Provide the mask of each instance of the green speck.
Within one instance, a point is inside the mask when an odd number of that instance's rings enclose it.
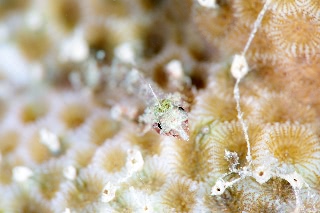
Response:
[[[168,99],[163,99],[165,100],[161,100],[160,103],[157,104],[155,108],[155,113],[164,113],[170,109],[171,107],[172,109],[172,102]]]

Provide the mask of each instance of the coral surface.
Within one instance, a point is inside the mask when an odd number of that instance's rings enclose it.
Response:
[[[320,4],[318,0],[95,0],[86,1],[66,0],[5,0],[0,2],[0,212],[6,213],[149,212],[244,212],[248,213],[265,212],[320,212]]]

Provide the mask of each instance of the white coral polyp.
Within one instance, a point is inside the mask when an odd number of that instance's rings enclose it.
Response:
[[[133,44],[128,42],[126,42],[121,44],[115,48],[114,53],[117,59],[118,59],[122,62],[131,64],[135,64],[135,60],[136,56],[134,50]]]
[[[198,2],[201,6],[209,8],[217,8],[218,6],[216,2],[216,0],[198,0]]]
[[[65,210],[61,213],[71,213],[71,212],[70,208],[65,208]]]
[[[141,170],[143,168],[144,162],[142,155],[140,151],[135,149],[130,149],[132,150],[128,150],[127,154],[127,158],[126,167],[130,176],[134,173]]]
[[[272,171],[271,173],[270,169],[263,167],[265,166],[261,166],[259,167],[253,172],[253,176],[258,183],[262,184],[267,182],[272,176]]]
[[[221,179],[220,178],[212,188],[211,193],[211,195],[216,196],[214,195],[219,195],[223,194],[225,190],[227,187],[227,185],[225,181]]]
[[[117,187],[113,185],[109,182],[104,186],[101,197],[101,202],[106,203],[110,202],[111,201],[115,198],[116,194]]]
[[[183,68],[181,61],[177,60],[171,60],[165,67],[166,71],[169,75],[175,79],[181,79],[183,76],[184,71]]]
[[[17,182],[23,182],[30,178],[34,174],[32,170],[27,167],[23,166],[18,166],[14,167],[12,172],[13,174],[13,179]]]
[[[46,146],[49,150],[51,153],[55,153],[55,154],[60,152],[61,151],[61,147],[60,142],[56,134],[55,134],[48,130],[44,128],[40,130],[40,142]]]
[[[121,211],[119,208],[117,212],[123,212],[123,208],[124,209],[128,212],[146,213],[151,212],[159,212],[154,210],[154,208],[156,204],[154,199],[156,198],[157,200],[160,199],[158,196],[151,195],[145,192],[135,188],[132,186],[127,189],[121,192],[120,198],[118,199],[121,199],[121,205],[122,203]]]
[[[71,165],[68,166],[63,169],[63,174],[66,179],[71,180],[75,180],[75,179],[77,176],[77,171],[75,167]]]
[[[88,58],[89,56],[89,47],[87,42],[81,32],[76,32],[73,36],[67,39],[63,42],[60,50],[59,59],[63,62],[81,62]]]

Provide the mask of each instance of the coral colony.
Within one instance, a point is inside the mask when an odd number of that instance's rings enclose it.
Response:
[[[4,0],[0,5],[0,213],[43,213],[148,212],[255,213],[259,212],[276,213],[320,213],[320,1],[314,0],[92,0],[88,1],[66,0]]]

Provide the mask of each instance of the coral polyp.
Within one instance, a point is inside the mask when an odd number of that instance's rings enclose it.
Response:
[[[316,181],[316,176],[314,175],[318,173],[318,167],[320,160],[320,152],[319,139],[316,134],[311,131],[307,126],[295,124],[290,125],[287,123],[285,124],[276,124],[266,129],[267,134],[263,137],[263,143],[266,147],[262,149],[260,142],[257,142],[256,149],[259,150],[257,154],[258,158],[269,158],[262,153],[263,149],[267,156],[268,154],[270,159],[275,157],[276,161],[277,167],[283,169],[294,169],[305,175],[305,179],[311,184]]]
[[[166,187],[165,191],[163,195],[163,199],[162,204],[165,211],[169,211],[173,209],[178,212],[188,212],[193,211],[196,205],[196,191],[197,187],[196,183],[186,179],[177,177],[172,180],[170,180],[170,183]]]
[[[70,213],[121,212],[153,213],[172,212],[253,213],[320,212],[320,37],[320,3],[316,0],[97,0],[86,1],[66,0],[6,0],[0,4],[0,212],[12,213],[21,212]]]
[[[301,58],[305,58],[310,61],[310,57],[316,54],[318,48],[317,44],[319,44],[320,40],[319,30],[320,26],[320,22],[312,15],[306,14],[302,11],[297,13],[293,14],[284,15],[283,17],[275,17],[271,22],[271,29],[269,35],[271,39],[279,49],[281,51],[289,57]]]

